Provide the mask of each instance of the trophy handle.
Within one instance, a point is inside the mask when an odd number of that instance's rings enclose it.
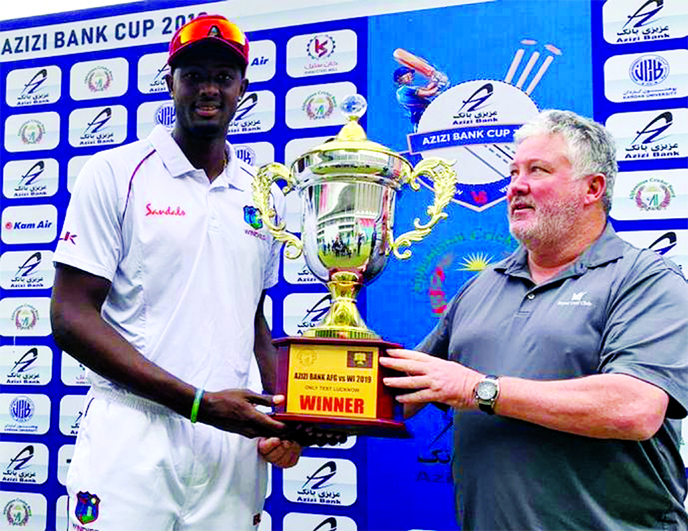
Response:
[[[417,164],[409,178],[408,184],[415,191],[419,190],[420,186],[416,181],[419,175],[426,175],[432,178],[435,197],[434,203],[426,208],[430,219],[427,223],[421,225],[419,217],[415,219],[414,224],[415,230],[407,232],[394,239],[390,247],[398,259],[408,259],[412,254],[410,249],[400,250],[405,247],[409,247],[414,242],[419,242],[429,234],[436,223],[449,215],[443,211],[454,195],[457,175],[452,167],[455,161],[449,161],[441,158],[433,157],[422,160]]]
[[[272,220],[276,217],[276,213],[269,203],[271,185],[278,180],[284,180],[287,184],[281,189],[285,195],[294,190],[296,182],[288,168],[280,163],[270,163],[259,168],[252,184],[254,205],[259,211],[261,219],[272,236],[277,240],[286,244],[285,257],[292,259],[296,259],[302,254],[303,244],[299,238],[286,231],[286,222],[282,221],[276,225]]]

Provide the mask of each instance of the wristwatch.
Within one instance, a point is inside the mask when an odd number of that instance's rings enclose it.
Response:
[[[498,377],[494,375],[488,375],[475,386],[474,393],[474,397],[479,408],[486,413],[492,415],[495,413],[494,408],[499,395],[499,386]]]

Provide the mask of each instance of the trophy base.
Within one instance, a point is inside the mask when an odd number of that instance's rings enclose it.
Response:
[[[345,433],[349,435],[363,435],[381,437],[408,438],[409,434],[402,420],[402,406],[393,399],[399,393],[383,385],[382,378],[396,373],[379,365],[379,357],[386,355],[387,348],[400,348],[399,345],[378,339],[344,339],[300,336],[276,339],[272,342],[278,348],[276,393],[285,395],[284,403],[276,407],[273,417],[288,424],[314,424],[321,428]]]

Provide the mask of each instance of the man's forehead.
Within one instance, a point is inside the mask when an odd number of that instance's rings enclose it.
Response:
[[[217,67],[225,67],[239,70],[243,70],[243,66],[237,57],[233,52],[229,51],[227,47],[209,42],[207,43],[199,43],[191,47],[182,55],[176,60],[176,68],[187,68],[195,66],[206,66],[211,65]]]

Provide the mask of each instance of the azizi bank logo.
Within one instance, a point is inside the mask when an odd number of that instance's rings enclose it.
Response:
[[[586,291],[582,291],[578,292],[572,292],[570,300],[561,300],[557,302],[557,305],[562,306],[593,306],[592,302],[585,299],[588,292]]]
[[[503,80],[489,79],[478,79],[461,83],[443,90],[433,99],[428,100],[414,132],[408,135],[409,159],[414,164],[424,158],[437,156],[455,161],[454,168],[458,175],[458,186],[452,201],[475,211],[482,211],[504,200],[510,179],[509,167],[515,152],[513,142],[514,133],[521,125],[535,116],[539,110],[531,95],[553,63],[563,52],[553,44],[540,45],[536,40],[523,39],[515,52]],[[420,178],[421,185],[432,188],[432,182],[425,177]],[[429,65],[435,75],[442,74]]]

